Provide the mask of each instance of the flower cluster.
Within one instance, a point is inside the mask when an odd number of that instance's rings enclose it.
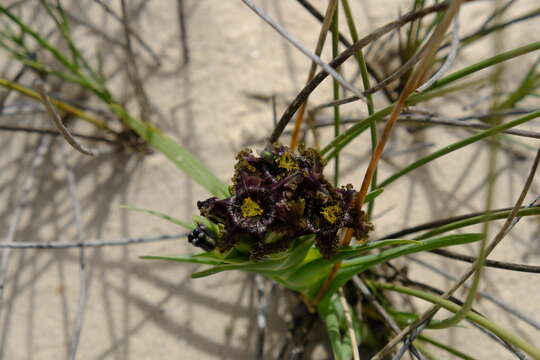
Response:
[[[231,189],[232,196],[225,199],[212,198],[196,203],[202,215],[219,226],[219,233],[216,239],[216,247],[223,252],[239,246],[247,249],[253,259],[259,259],[265,255],[282,251],[290,247],[292,240],[302,235],[316,234],[316,246],[325,257],[330,257],[339,246],[338,231],[344,227],[353,228],[356,238],[365,238],[372,227],[365,219],[365,214],[357,209],[355,201],[357,197],[351,185],[336,190],[323,176],[324,162],[316,150],[301,148],[298,154],[291,152],[287,147],[275,144],[261,152],[258,157],[250,150],[243,150],[238,154]]]

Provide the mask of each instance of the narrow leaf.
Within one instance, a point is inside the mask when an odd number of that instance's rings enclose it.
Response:
[[[367,194],[364,202],[367,203],[371,202],[372,201],[381,194],[383,193],[384,189],[385,188],[380,187],[372,191]]]
[[[151,260],[162,260],[187,263],[192,263],[210,265],[215,265],[220,263],[220,261],[215,260],[208,258],[193,256],[179,256],[175,257],[171,256],[143,256],[139,257],[140,259]]]
[[[307,262],[290,274],[284,274],[283,278],[290,284],[289,286],[302,290],[307,289],[318,283],[327,276],[329,269],[336,263],[345,259],[349,259],[374,249],[386,246],[410,244],[423,244],[422,242],[411,240],[382,240],[384,241],[373,242],[341,249],[338,253],[329,259],[325,259],[320,256]]]
[[[425,240],[418,244],[403,245],[383,251],[377,254],[372,254],[359,257],[344,261],[337,275],[334,280],[330,285],[326,295],[321,304],[330,299],[328,298],[355,275],[369,268],[378,264],[383,263],[395,258],[414,253],[436,249],[449,246],[465,244],[475,242],[481,240],[485,235],[474,233],[472,234],[465,234],[451,235]],[[318,286],[314,286],[309,291],[314,293],[318,290]]]
[[[346,324],[344,310],[339,300],[338,296],[335,293],[329,304],[325,307],[319,309],[319,313],[325,324],[332,349],[335,360],[348,360],[352,358],[351,340],[345,324]],[[355,333],[359,333],[358,329],[355,329]]]
[[[141,208],[136,207],[129,205],[122,205],[119,207],[128,209],[134,211],[146,213],[151,215],[156,216],[168,221],[185,228],[189,230],[193,230],[195,227],[194,225],[183,221],[172,217],[164,213],[157,211]]]

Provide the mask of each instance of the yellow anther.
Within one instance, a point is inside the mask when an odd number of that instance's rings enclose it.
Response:
[[[337,204],[335,205],[327,206],[321,211],[321,215],[331,224],[332,224],[336,223],[338,219],[342,212],[341,208]]]
[[[298,169],[298,166],[291,153],[287,151],[281,157],[279,161],[279,167],[288,170],[294,170]]]
[[[263,214],[263,210],[260,205],[249,197],[248,197],[243,200],[243,203],[241,207],[242,215],[244,217],[248,217],[259,216]]]

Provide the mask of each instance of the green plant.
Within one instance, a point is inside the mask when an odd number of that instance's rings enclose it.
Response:
[[[151,210],[134,209],[162,217],[190,230],[197,228],[196,237],[209,237],[204,252],[191,256],[177,257],[148,256],[143,258],[202,264],[210,267],[192,275],[197,278],[234,270],[260,274],[299,294],[305,303],[325,321],[335,358],[346,359],[355,356],[355,344],[368,342],[358,318],[348,322],[347,314],[355,311],[340,290],[360,275],[370,291],[397,322],[400,317],[380,290],[389,290],[424,299],[459,314],[444,322],[430,321],[426,326],[436,328],[455,326],[462,318],[468,318],[535,358],[540,358],[537,348],[471,310],[485,259],[490,250],[487,227],[483,233],[451,234],[447,233],[475,223],[488,223],[496,218],[539,215],[540,208],[521,209],[523,198],[512,211],[492,213],[490,201],[486,199],[486,213],[465,220],[461,219],[436,227],[413,239],[395,238],[349,245],[353,233],[360,241],[368,235],[369,221],[377,196],[384,196],[384,189],[405,175],[450,153],[495,136],[540,116],[540,110],[530,111],[510,121],[502,121],[503,111],[515,108],[520,101],[535,95],[539,84],[538,61],[533,64],[515,89],[508,90],[503,98],[495,99],[484,121],[487,128],[419,159],[378,183],[376,173],[377,165],[393,126],[407,108],[486,84],[497,87],[497,80],[464,82],[468,76],[510,60],[540,50],[540,41],[499,53],[435,80],[426,90],[415,94],[415,90],[429,77],[443,50],[443,35],[459,9],[461,2],[443,3],[428,7],[424,1],[415,1],[411,13],[363,38],[359,38],[350,5],[344,0],[341,4],[352,42],[343,53],[337,54],[340,29],[338,1],[330,2],[326,14],[326,24],[320,38],[331,28],[334,60],[330,64],[338,69],[350,56],[356,59],[355,67],[361,75],[368,115],[342,133],[340,125],[344,112],[340,110],[342,79],[335,77],[333,91],[333,114],[334,138],[320,150],[320,156],[335,163],[334,185],[322,177],[323,162],[314,151],[295,153],[298,131],[289,149],[275,143],[298,108],[305,105],[308,95],[328,76],[325,71],[311,77],[309,82],[283,115],[269,145],[258,154],[240,153],[237,171],[245,171],[248,165],[256,168],[255,184],[246,185],[247,179],[237,174],[233,179],[231,188],[208,170],[196,157],[153,125],[130,114],[108,88],[103,76],[85,58],[73,40],[60,3],[41,2],[57,26],[69,50],[66,55],[4,6],[0,6],[4,28],[0,39],[0,45],[17,60],[40,74],[55,77],[78,86],[94,95],[124,125],[161,153],[215,197],[199,206],[202,217],[195,217],[195,225]],[[460,305],[445,299],[449,294],[439,297],[395,284],[375,280],[380,274],[377,266],[410,254],[481,241],[482,246],[472,271],[475,275],[475,286],[469,291],[466,302]],[[386,91],[391,95],[386,106],[376,110],[370,85],[368,62],[361,49],[385,33],[408,25],[406,46],[400,50],[400,60],[405,75],[395,89]],[[337,191],[340,176],[339,154],[369,128],[373,157],[359,192],[346,188]],[[120,130],[59,100],[52,99],[51,104],[119,137]],[[58,62],[55,68],[31,57],[28,37]],[[284,196],[284,192],[290,192],[286,209],[270,210],[275,204],[262,205],[264,195]],[[38,100],[39,94],[2,78],[1,85]],[[270,172],[272,185],[288,177],[296,179],[283,188],[272,188],[261,181],[263,171]],[[270,225],[257,227],[249,221],[264,219],[265,214],[279,211],[281,217]],[[242,225],[228,221],[233,215],[215,209],[220,206],[237,211],[236,216],[249,223]],[[496,155],[501,145],[509,142],[508,137],[499,136],[492,141],[492,157]],[[410,351],[429,354],[421,344],[426,338],[418,337]],[[487,198],[492,197],[495,162],[489,166],[490,180]],[[385,120],[387,124],[379,140],[376,124]],[[460,352],[445,345],[430,341],[455,355]],[[306,166],[297,166],[308,154],[311,158]],[[346,232],[345,239],[338,244],[337,232]],[[425,46],[418,40],[433,34]],[[266,161],[271,164],[269,168],[258,166]],[[411,315],[414,320],[423,319],[419,314]],[[306,185],[305,179],[311,176],[314,180]],[[295,128],[301,129],[301,115]],[[425,16],[435,13],[428,22]],[[325,196],[316,197],[319,190]],[[477,35],[474,41],[483,39]]]

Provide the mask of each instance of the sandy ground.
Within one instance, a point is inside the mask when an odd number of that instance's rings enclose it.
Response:
[[[309,62],[251,13],[240,1],[186,1],[191,59],[189,66],[180,66],[181,53],[174,0],[149,4],[142,19],[140,32],[161,57],[164,64],[144,81],[153,105],[159,110],[159,125],[202,159],[225,182],[231,177],[235,154],[245,143],[265,137],[273,127],[269,96],[276,94],[278,115],[305,81]],[[194,252],[182,239],[141,245],[85,249],[87,295],[77,359],[250,359],[254,357],[255,317],[258,303],[251,276],[232,272],[194,281],[188,277],[197,266],[137,259],[141,255],[170,255]],[[46,151],[42,164],[32,171],[36,150],[47,138],[29,134],[4,135],[0,147],[0,225],[6,235],[14,223],[15,241],[117,240],[184,232],[179,228],[150,216],[121,209],[119,205],[128,204],[157,210],[188,220],[195,211],[195,201],[209,196],[159,154],[144,157],[113,154],[91,158],[80,155],[57,139],[40,147]],[[80,283],[79,249],[62,250],[13,250],[10,254],[0,317],[0,359],[67,359],[74,334]],[[434,219],[482,210],[487,147],[478,145],[440,160],[427,170],[420,170],[387,188],[376,205],[375,220],[377,236]],[[438,129],[411,135],[399,128],[380,171],[383,179],[392,171],[465,135],[465,131]],[[489,269],[482,289],[539,321],[538,277]],[[493,259],[534,264],[540,262],[539,219],[528,219],[494,252]],[[293,1],[261,1],[257,2],[309,48],[314,47],[319,25]],[[498,163],[501,172],[496,206],[509,206],[516,200],[533,153],[517,148],[527,158],[518,162],[515,151],[504,151]],[[509,359],[508,353],[467,324],[458,332],[430,332],[455,344],[482,359]],[[272,298],[266,353],[275,354],[285,335],[287,315],[286,306],[294,299],[279,289]],[[362,136],[343,155],[344,181],[358,184],[365,165],[368,140]],[[539,332],[481,298],[478,309],[540,346]],[[398,5],[370,6],[359,31],[384,24],[398,12]],[[536,20],[514,27],[506,45],[513,48],[534,40],[540,23]],[[445,287],[450,283],[407,260],[411,277]],[[74,205],[68,186],[72,168],[81,210],[83,236],[78,239]],[[46,120],[41,113],[31,115],[3,116],[3,123],[41,126]],[[429,255],[416,257],[458,277],[464,267]],[[481,57],[491,45],[464,50],[454,68]],[[471,5],[463,16],[465,29],[478,23],[476,18],[485,11],[485,6]],[[460,105],[472,102],[468,99],[447,104],[433,103],[434,110],[444,105],[444,112],[462,111]],[[311,98],[314,104],[330,98],[328,83]],[[365,114],[365,109],[358,104],[342,107],[347,114]],[[511,62],[519,75],[520,65],[532,64],[533,56]],[[519,13],[533,7],[534,1],[524,1]],[[319,347],[311,358],[326,358]],[[365,8],[357,6],[357,14],[365,13]],[[313,1],[321,9],[325,1]],[[506,81],[516,81],[517,77],[509,76]],[[474,254],[473,247],[464,250]]]

